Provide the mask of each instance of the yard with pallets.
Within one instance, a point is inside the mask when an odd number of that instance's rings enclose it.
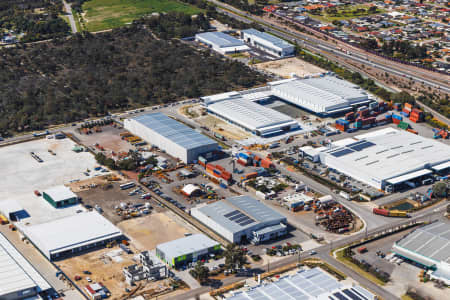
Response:
[[[122,26],[145,15],[157,12],[157,13],[178,12],[182,12],[193,15],[198,14],[201,10],[191,5],[174,0],[91,0],[83,3],[83,16],[87,30],[93,32],[115,28]]]

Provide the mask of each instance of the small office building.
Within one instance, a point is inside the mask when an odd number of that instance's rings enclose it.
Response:
[[[210,254],[215,254],[221,250],[220,244],[203,234],[195,234],[157,245],[156,250],[156,256],[158,257],[172,267],[178,268],[191,262],[195,262],[204,258],[208,258]]]
[[[70,188],[63,185],[59,185],[61,186],[56,186],[46,190],[43,193],[43,198],[50,204],[54,207],[57,208],[61,208],[78,203],[78,196],[70,190]]]
[[[284,40],[270,34],[253,29],[247,29],[241,31],[241,39],[248,44],[252,46],[270,54],[279,58],[287,57],[295,55],[295,46],[291,44]]]

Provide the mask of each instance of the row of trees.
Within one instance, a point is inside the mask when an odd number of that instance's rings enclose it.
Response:
[[[143,106],[166,103],[182,99],[223,92],[235,89],[246,88],[266,82],[266,77],[238,62],[220,58],[208,52],[201,52],[177,40],[156,39],[148,28],[135,24],[128,27],[120,28],[107,33],[92,35],[88,33],[74,35],[69,39],[57,39],[49,43],[37,44],[32,46],[20,45],[13,49],[9,48],[0,50],[0,91],[0,112],[2,116],[0,120],[0,136],[8,131],[38,130],[52,124],[67,123],[86,118],[102,116],[111,111],[125,110]],[[168,28],[157,21],[150,27],[157,28]],[[168,32],[167,37],[176,35]],[[173,15],[167,14],[168,19]]]
[[[28,42],[58,37],[67,36],[70,32],[70,26],[62,19],[58,16],[62,13],[62,0],[25,0],[21,1],[13,0],[2,0],[0,4],[0,29],[7,30],[11,30],[16,33],[22,33],[25,35],[20,39],[24,42]]]

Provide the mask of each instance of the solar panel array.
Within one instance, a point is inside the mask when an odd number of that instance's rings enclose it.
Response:
[[[340,157],[354,152],[355,151],[345,148],[344,149],[335,151],[336,152],[331,152],[331,156],[332,155],[336,157]]]
[[[416,230],[398,242],[397,241],[396,245],[409,250],[422,256],[427,257],[435,261],[443,261],[450,262],[450,226],[447,224],[442,222],[438,222],[423,227]]]
[[[347,145],[347,147],[351,148],[352,150],[359,151],[363,150],[370,147],[375,146],[375,144],[371,142],[364,140],[360,141],[358,141],[358,142]]]
[[[239,210],[235,210],[231,212],[224,215],[224,217],[225,217],[232,221],[241,226],[245,226],[247,225],[255,222],[256,221],[239,211]]]
[[[328,293],[328,298],[334,300],[373,300],[375,296],[368,292],[358,286],[345,288],[335,279],[319,268],[315,268],[306,271],[302,271],[292,276],[282,278],[276,282],[254,288],[244,292],[240,292],[229,298],[229,300],[269,300],[290,299],[301,300],[320,299],[325,298]]]

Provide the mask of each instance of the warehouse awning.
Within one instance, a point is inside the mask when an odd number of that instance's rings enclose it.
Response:
[[[432,167],[432,169],[436,171],[440,171],[446,169],[450,167],[450,161],[448,161],[448,162],[437,165]]]
[[[427,169],[423,169],[415,172],[410,173],[400,176],[389,179],[386,181],[390,184],[394,184],[393,185],[407,181],[413,179],[417,178],[421,176],[428,175],[432,173],[433,172]]]

